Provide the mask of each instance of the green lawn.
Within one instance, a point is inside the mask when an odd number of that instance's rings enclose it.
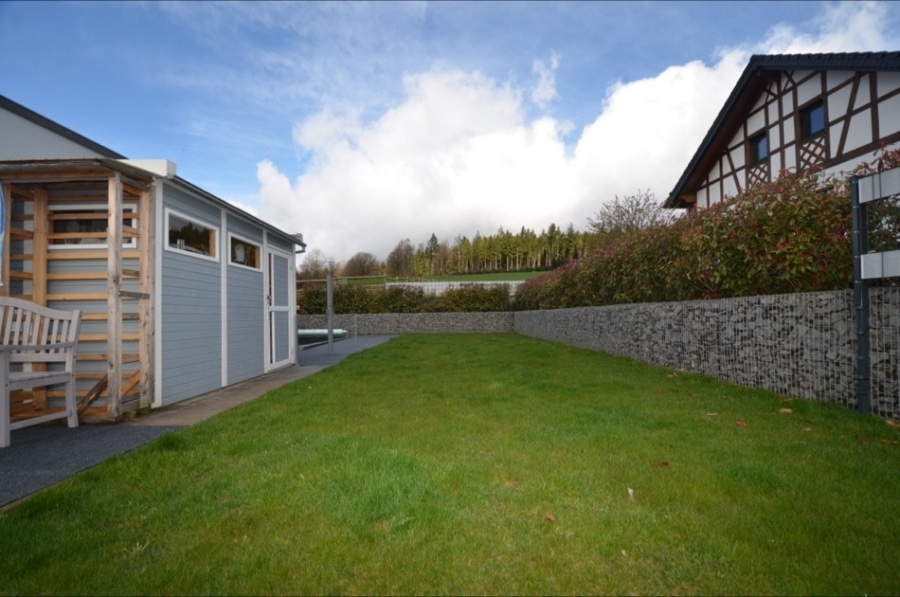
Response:
[[[897,594],[900,590],[900,431],[880,420],[828,405],[795,400],[586,351],[512,335],[426,335],[400,337],[194,427],[163,436],[145,448],[108,461],[0,514],[0,593],[16,594]]]

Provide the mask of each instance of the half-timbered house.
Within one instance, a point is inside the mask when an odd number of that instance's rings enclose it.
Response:
[[[304,249],[302,235],[286,233],[177,176],[175,165],[166,160],[131,160],[0,95],[0,180],[4,208],[0,295],[21,298],[56,309],[81,309],[83,313],[77,363],[79,411],[85,421],[117,421],[135,411],[167,405],[288,366],[295,363],[295,255]],[[14,419],[39,415],[58,403],[61,393],[50,391],[17,398]]]
[[[815,168],[827,174],[847,173],[863,161],[871,162],[882,147],[900,143],[900,52],[786,55],[757,55],[752,57],[725,104],[673,190],[664,202],[664,207],[694,209],[708,207],[757,183],[774,180],[784,170],[796,172]]]

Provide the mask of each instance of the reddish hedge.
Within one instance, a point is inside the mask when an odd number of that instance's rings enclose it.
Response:
[[[844,180],[814,173],[792,174],[784,171],[776,181],[751,188],[737,197],[664,225],[654,226],[607,245],[563,267],[523,283],[516,294],[515,308],[522,310],[630,303],[688,300],[842,289],[852,287],[851,221],[849,188]],[[864,164],[856,172],[863,174],[900,165],[900,150],[882,153],[874,166]]]
[[[441,294],[426,293],[422,288],[409,286],[360,286],[340,284],[333,287],[333,304],[335,313],[412,313],[435,312],[493,312],[510,310],[509,292],[506,284],[488,285],[464,284],[457,288],[450,288]],[[326,310],[327,294],[324,285],[313,287],[309,287],[298,293],[298,307],[302,313],[317,314],[324,314]]]

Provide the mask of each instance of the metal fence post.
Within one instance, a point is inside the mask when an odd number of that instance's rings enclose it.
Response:
[[[871,413],[870,387],[871,385],[870,374],[869,303],[869,290],[867,281],[862,277],[862,256],[868,252],[868,235],[866,213],[866,204],[860,201],[858,177],[854,176],[850,179],[851,192],[852,232],[854,283],[854,307],[857,347],[856,380],[856,410],[866,414]]]
[[[326,287],[327,291],[326,311],[327,317],[327,331],[328,353],[333,355],[333,283],[333,276],[330,272],[327,277]]]

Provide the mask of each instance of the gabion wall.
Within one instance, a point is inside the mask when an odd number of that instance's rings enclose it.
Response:
[[[400,314],[334,314],[333,319],[334,328],[347,330],[350,335],[392,335],[408,333],[509,333],[513,331],[513,312],[485,312],[483,313],[422,313]],[[327,325],[326,315],[298,315],[298,325],[300,329],[325,329]]]
[[[900,288],[870,289],[870,370],[872,405],[873,411],[882,416],[900,420]]]
[[[794,397],[834,402],[854,409],[856,405],[856,341],[852,290],[829,292],[763,296],[704,301],[625,305],[516,313],[515,331],[521,334],[611,353],[682,371],[694,372],[743,385],[761,388]],[[884,288],[870,290],[871,402],[874,414],[900,420],[900,289]]]

